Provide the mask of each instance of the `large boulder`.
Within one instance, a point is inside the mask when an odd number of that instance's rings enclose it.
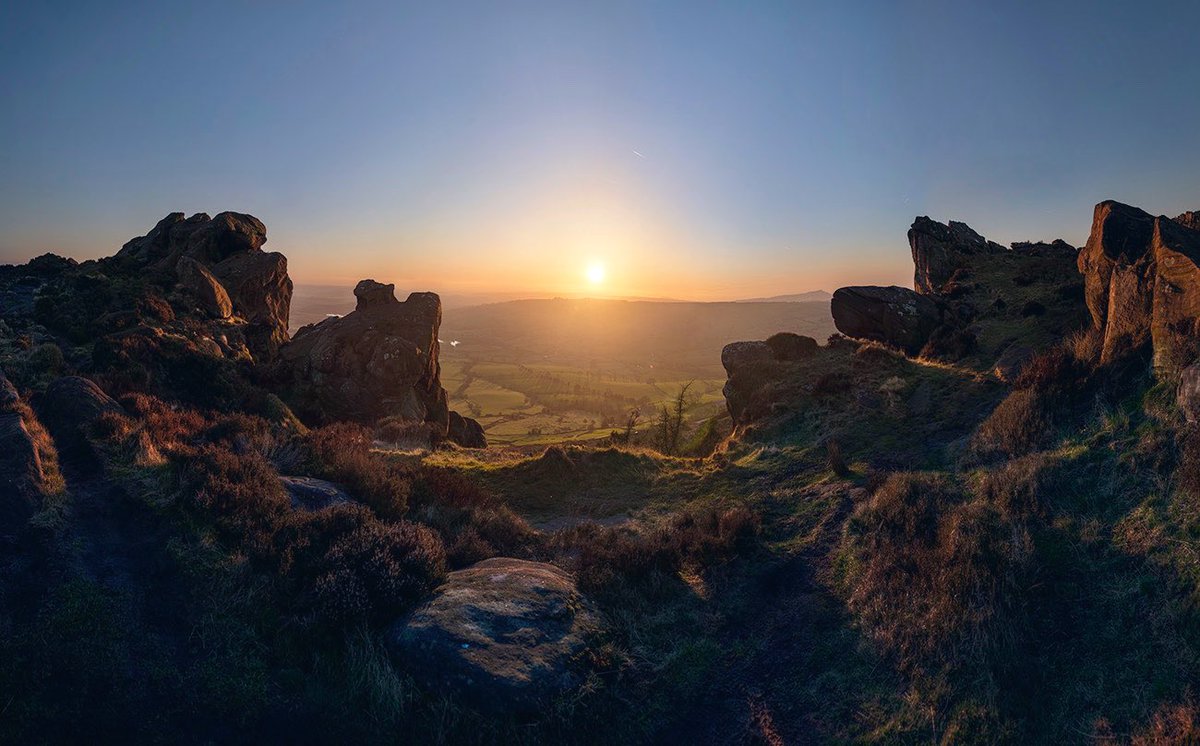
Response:
[[[280,480],[288,494],[293,508],[309,511],[317,511],[338,505],[351,502],[352,498],[339,486],[331,482],[306,476],[281,476]]]
[[[878,341],[901,349],[910,354],[917,354],[941,322],[942,315],[937,303],[928,296],[897,286],[884,287],[874,286],[854,286],[837,289],[831,301],[831,310],[834,322],[839,331],[850,337]]]
[[[203,264],[189,257],[182,257],[177,266],[179,284],[192,295],[200,309],[212,318],[227,319],[233,315],[233,305],[228,293],[222,285]]]
[[[487,448],[486,436],[483,428],[478,421],[461,415],[451,409],[449,413],[449,421],[447,435],[448,439],[466,448]]]
[[[390,650],[414,676],[432,688],[450,693],[472,708],[494,712],[534,713],[554,698],[577,689],[583,681],[586,654],[596,632],[600,629],[599,619],[568,574],[553,565],[508,558],[492,558],[450,574],[431,600],[397,623],[387,633]]]
[[[758,390],[769,381],[774,380],[775,364],[774,350],[764,341],[740,341],[725,345],[722,351],[721,360],[728,377],[723,389],[728,411],[735,425],[741,424],[745,418],[746,410]]]
[[[52,381],[36,402],[40,418],[54,437],[63,456],[77,461],[82,468],[89,469],[98,468],[100,461],[88,437],[89,428],[105,413],[122,413],[121,407],[92,381],[86,378],[75,376],[63,376]]]
[[[1182,223],[1163,216],[1155,217],[1138,208],[1109,200],[1096,205],[1091,234],[1078,259],[1078,267],[1084,278],[1086,302],[1094,325],[1103,335],[1101,362],[1121,359],[1150,346],[1155,367],[1160,374],[1173,375],[1197,357],[1199,351],[1197,320],[1200,316],[1200,232],[1189,226],[1189,214],[1181,215]]]
[[[923,294],[936,294],[941,292],[957,270],[970,266],[976,256],[1006,252],[1004,247],[981,236],[964,223],[953,221],[943,224],[922,215],[916,218],[907,234],[915,267],[914,286],[917,292]]]
[[[413,293],[403,302],[397,302],[389,287],[367,279],[355,289],[359,299],[356,311],[301,328],[290,342],[281,349],[277,374],[286,400],[303,420],[319,423],[342,420],[372,423],[389,416],[437,425],[444,436],[449,425],[446,391],[441,387],[438,333],[441,321],[441,301],[435,293]]]

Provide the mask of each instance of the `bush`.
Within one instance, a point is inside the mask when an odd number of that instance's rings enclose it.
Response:
[[[757,513],[743,506],[725,509],[715,508],[677,514],[669,519],[665,525],[646,531],[636,532],[617,527],[607,528],[588,523],[558,532],[552,540],[552,546],[562,553],[574,555],[573,563],[580,588],[610,602],[618,602],[628,593],[656,596],[686,566],[701,569],[753,551],[761,528],[761,520]]]
[[[1051,430],[1051,422],[1045,410],[1043,395],[1036,390],[1020,389],[1010,393],[980,425],[971,441],[971,450],[978,456],[1002,455],[1012,457],[1031,452],[1048,441]]]
[[[924,358],[939,359],[951,361],[960,360],[975,351],[977,347],[977,338],[974,332],[969,328],[964,328],[957,324],[944,324],[933,331],[929,339],[920,351],[919,356]]]
[[[32,372],[42,373],[54,376],[59,374],[64,370],[65,360],[62,350],[55,343],[45,343],[40,345],[31,352],[27,362]]]
[[[386,520],[399,520],[406,515],[411,488],[412,474],[399,466],[370,451],[372,440],[371,433],[367,428],[349,423],[339,423],[310,431],[308,440],[311,450],[314,470],[322,477],[340,484]]]
[[[444,578],[446,567],[445,552],[440,539],[426,527],[407,522],[385,524],[365,517],[355,529],[339,537],[330,544],[320,561],[321,571],[314,584],[314,593],[318,609],[330,621],[350,621],[367,619],[379,622],[390,621],[431,590]]]

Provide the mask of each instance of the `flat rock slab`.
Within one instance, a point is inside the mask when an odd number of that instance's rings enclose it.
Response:
[[[281,476],[280,480],[290,496],[293,508],[314,511],[321,510],[339,504],[350,502],[352,498],[337,485],[327,481],[305,476]]]
[[[552,565],[509,558],[492,558],[450,574],[433,598],[388,630],[388,647],[404,668],[428,686],[448,691],[474,709],[496,712],[534,713],[552,698],[577,688],[583,681],[585,655],[599,626],[599,618],[579,592],[571,575]]]

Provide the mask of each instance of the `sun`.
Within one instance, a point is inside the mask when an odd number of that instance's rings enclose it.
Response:
[[[599,285],[606,279],[606,269],[602,262],[592,261],[586,268],[585,275],[589,283],[593,285]]]

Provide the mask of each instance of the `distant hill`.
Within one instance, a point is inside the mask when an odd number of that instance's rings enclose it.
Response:
[[[719,357],[724,345],[733,341],[764,338],[783,330],[811,336],[823,342],[834,330],[828,302],[668,302],[579,299],[518,300],[512,302],[445,310],[441,337],[459,344],[442,348],[446,358],[532,363],[548,362],[585,368],[621,369],[629,374],[664,368],[695,376],[724,376]]]
[[[828,303],[832,297],[832,294],[823,290],[816,290],[800,293],[758,298],[743,299],[736,302],[747,303],[801,302],[823,302]]]

